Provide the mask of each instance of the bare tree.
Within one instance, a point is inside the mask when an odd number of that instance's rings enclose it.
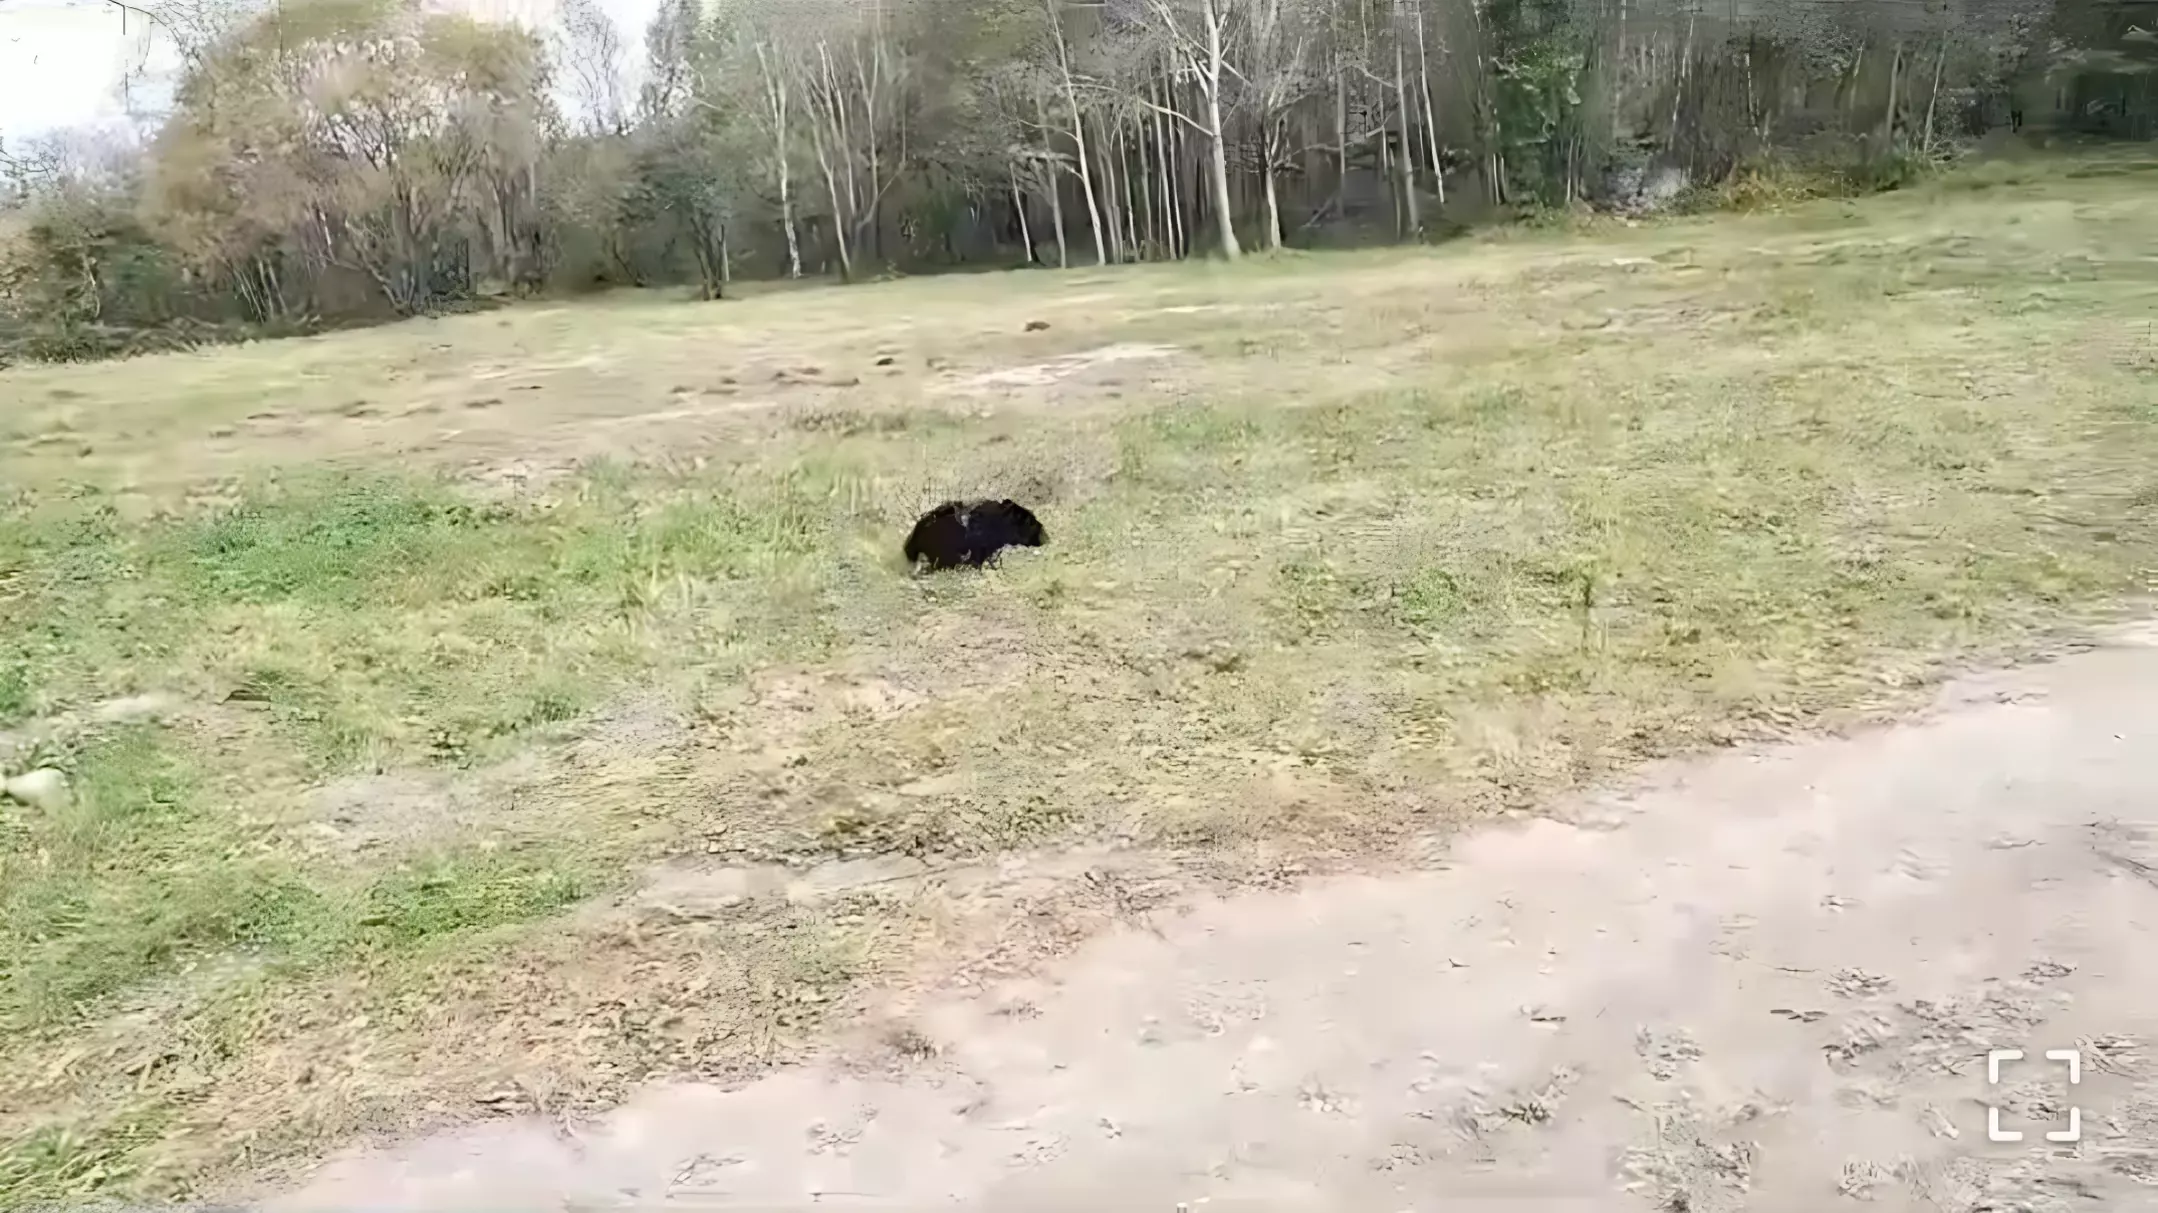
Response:
[[[646,33],[647,70],[637,106],[638,122],[662,120],[678,116],[690,103],[696,87],[696,68],[693,61],[701,31],[702,11],[699,0],[663,0]]]
[[[1163,50],[1173,65],[1173,75],[1189,82],[1197,96],[1197,114],[1151,101],[1147,104],[1195,131],[1205,142],[1207,180],[1222,256],[1234,260],[1242,254],[1234,226],[1234,212],[1228,173],[1225,118],[1228,107],[1223,94],[1237,74],[1229,59],[1236,0],[1145,0],[1165,42]]]
[[[1057,74],[1069,124],[1068,132],[1075,149],[1072,163],[1087,205],[1097,265],[1106,264],[1102,216],[1095,195],[1084,113],[1081,106],[1079,85],[1073,68],[1071,47],[1058,11],[1059,0],[1042,0],[1048,15]]]
[[[877,7],[864,12],[825,10],[813,29],[795,28],[786,43],[773,48],[785,66],[796,72],[798,89],[805,99],[811,148],[825,183],[832,214],[834,248],[845,280],[853,278],[856,247],[874,228],[886,195],[894,181],[884,125],[895,115],[901,80]],[[903,125],[891,154],[905,157]]]
[[[579,116],[582,129],[595,136],[622,136],[632,124],[625,84],[625,46],[620,30],[594,0],[558,0],[558,28],[553,38],[553,48]]]
[[[786,277],[797,280],[802,275],[802,260],[792,184],[792,112],[793,96],[791,74],[779,57],[779,49],[767,40],[758,39],[751,42],[762,105],[754,110],[769,142],[769,162],[777,190],[781,226],[784,230],[786,251]]]
[[[1006,170],[1030,260],[1034,254],[1034,237],[1026,222],[1030,197],[1038,195],[1048,203],[1059,268],[1069,266],[1069,248],[1064,226],[1060,187],[1066,158],[1054,149],[1053,141],[1057,126],[1049,117],[1046,97],[1053,89],[1038,66],[1025,60],[1000,65],[980,83],[989,113],[996,115],[1003,128],[1003,148]]]
[[[746,140],[740,154],[770,190],[775,222],[781,231],[784,247],[783,276],[799,280],[803,270],[800,208],[795,173],[800,141],[798,128],[808,116],[799,94],[798,41],[773,5],[723,4],[710,17],[704,32],[705,50],[698,104],[707,109],[718,107],[755,136],[753,146]]]
[[[1284,243],[1277,174],[1291,163],[1290,132],[1300,106],[1317,91],[1321,81],[1313,66],[1318,33],[1306,0],[1233,0],[1245,8],[1243,92],[1249,115],[1260,131],[1265,242],[1269,250],[1279,250]]]

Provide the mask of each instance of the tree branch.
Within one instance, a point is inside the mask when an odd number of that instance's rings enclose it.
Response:
[[[1157,113],[1180,121],[1199,134],[1210,137],[1213,133],[1187,115],[1175,109],[1161,105],[1143,97],[1134,97],[1133,99],[1140,105]]]

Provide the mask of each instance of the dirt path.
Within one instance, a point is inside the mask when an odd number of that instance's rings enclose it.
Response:
[[[655,1090],[573,1142],[549,1128],[509,1122],[333,1165],[274,1207],[404,1209],[859,1206],[1018,1209],[1487,1210],[1819,1211],[1853,1198],[1890,1210],[2158,1209],[2158,1033],[2158,646],[2129,642],[1953,687],[1931,719],[1888,730],[1670,768],[1634,790],[1573,806],[1571,820],[1488,831],[1453,849],[1443,869],[1213,903],[1094,943],[1043,987],[940,1008],[924,1024],[943,1052],[897,1079],[795,1071],[735,1092],[693,1087]],[[1996,1047],[2028,1051],[1989,1087],[1985,1054]],[[2045,1143],[2072,1104],[2080,1109],[2080,1143]],[[2025,1142],[1989,1143],[1988,1101]],[[2077,1086],[2044,1050],[2081,1049]]]

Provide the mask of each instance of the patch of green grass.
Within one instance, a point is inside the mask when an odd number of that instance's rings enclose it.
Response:
[[[593,890],[592,851],[573,854],[574,839],[554,848],[451,845],[382,872],[310,870],[280,846],[275,832],[240,817],[230,789],[217,786],[203,757],[183,758],[176,739],[154,727],[130,727],[89,741],[54,759],[71,774],[72,802],[52,812],[21,812],[0,859],[0,943],[9,979],[0,990],[0,1030],[25,1033],[95,1014],[115,997],[212,959],[239,959],[296,972],[366,956],[382,957],[456,936],[547,917]]]
[[[236,502],[195,516],[130,525],[98,497],[19,510],[6,520],[24,592],[18,613],[21,657],[3,668],[25,711],[33,685],[63,704],[82,704],[90,695],[209,679],[264,705],[319,770],[370,761],[465,760],[587,711],[630,678],[670,656],[661,646],[708,647],[737,662],[782,657],[827,640],[819,556],[833,530],[833,511],[796,477],[726,491],[710,484],[622,487],[602,472],[580,493],[560,503],[482,504],[463,498],[443,481],[343,474],[247,488]]]
[[[141,1179],[147,1148],[169,1130],[173,1118],[168,1107],[149,1104],[130,1108],[91,1123],[47,1123],[12,1140],[0,1141],[0,1206],[22,1209],[87,1202],[112,1191],[129,1190]]]
[[[266,604],[297,601],[316,607],[379,599],[398,606],[423,605],[465,592],[474,566],[531,559],[531,533],[517,526],[516,512],[508,507],[479,505],[456,498],[441,484],[346,481],[330,482],[308,491],[264,493],[157,536],[167,544],[152,550],[152,564],[199,598],[215,603]]]
[[[586,897],[593,888],[590,876],[560,867],[561,857],[508,854],[497,851],[437,854],[377,878],[363,893],[357,924],[364,938],[392,947],[409,947],[459,934],[523,923],[548,916]]]
[[[1394,612],[1403,626],[1428,634],[1440,633],[1468,613],[1472,603],[1471,590],[1465,579],[1442,567],[1428,566],[1414,569],[1400,582],[1392,596]]]
[[[197,764],[180,756],[156,728],[136,727],[93,740],[57,760],[73,776],[71,803],[50,812],[19,810],[0,862],[0,947],[7,955],[9,979],[0,990],[0,1030],[25,1031],[74,1018],[112,996],[199,959],[233,954],[252,955],[293,947],[322,919],[327,906],[294,865],[249,845],[244,833],[219,818],[221,807]]]
[[[30,715],[34,707],[34,688],[31,682],[28,663],[20,658],[0,657],[0,725],[12,724]]]
[[[500,506],[466,502],[441,482],[347,475],[248,489],[234,504],[196,515],[128,523],[97,495],[20,507],[5,519],[21,655],[0,668],[0,708],[20,718],[42,687],[63,707],[86,707],[102,694],[180,686],[231,690],[270,726],[270,744],[219,745],[215,737],[138,728],[88,736],[45,756],[68,773],[77,795],[63,812],[19,814],[0,856],[0,947],[8,958],[0,1025],[23,1029],[64,1023],[206,958],[236,954],[299,967],[550,914],[591,886],[547,855],[448,854],[417,873],[322,872],[286,845],[291,809],[250,802],[258,788],[334,773],[365,761],[461,765],[505,751],[532,733],[572,721],[640,675],[691,652],[717,662],[763,662],[828,640],[818,548],[834,523],[800,479],[777,478],[747,498],[706,484],[611,480],[604,472],[568,501]]]

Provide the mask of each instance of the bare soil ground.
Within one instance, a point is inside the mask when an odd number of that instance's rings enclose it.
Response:
[[[1437,250],[898,282],[705,305],[638,299],[534,307],[242,349],[0,374],[0,768],[65,770],[70,802],[0,810],[0,1203],[211,1195],[275,1185],[344,1143],[528,1114],[571,1126],[661,1079],[736,1081],[821,1052],[835,1023],[864,1030],[893,1058],[956,1044],[914,1008],[1002,981],[1174,899],[1400,862],[1467,822],[1530,811],[1664,757],[1904,712],[1946,671],[2046,649],[2153,587],[2158,504],[2158,232],[2146,220],[2152,164],[2120,159],[1990,166],[1905,195],[1763,215],[1486,240]],[[1052,543],[984,576],[910,580],[896,564],[906,523],[946,495],[1020,496],[1046,519]]]
[[[2158,824],[2146,803],[2158,756],[2158,631],[2120,645],[1951,687],[1929,719],[1833,741],[1748,749],[1704,763],[1675,763],[1532,824],[1481,831],[1417,874],[1318,880],[1301,889],[1162,907],[1143,926],[1116,928],[1049,973],[918,1009],[911,1053],[797,1070],[738,1089],[687,1083],[647,1092],[607,1119],[566,1133],[527,1119],[339,1161],[268,1210],[446,1211],[515,1208],[827,1208],[1332,1210],[1814,1212],[1844,1204],[1941,1213],[2158,1209]],[[1988,1082],[1987,1053],[2024,1052]],[[2077,1050],[2075,1075],[2047,1052]]]

